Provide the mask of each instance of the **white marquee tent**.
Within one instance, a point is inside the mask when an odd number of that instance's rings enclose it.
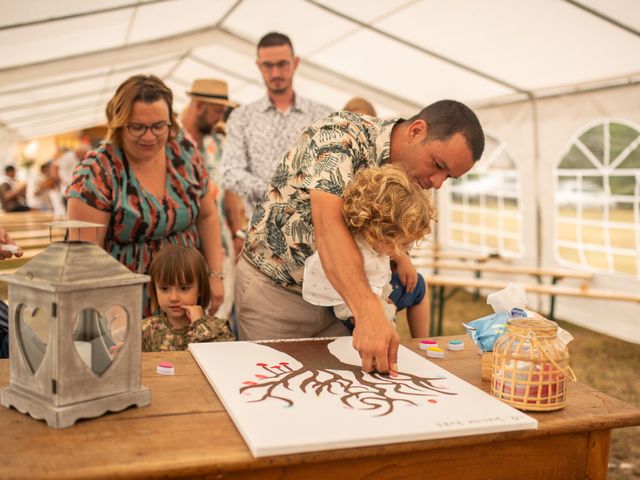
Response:
[[[12,161],[18,141],[104,124],[104,107],[119,83],[135,73],[153,73],[164,79],[174,92],[178,112],[187,104],[186,91],[194,78],[209,77],[227,79],[233,100],[244,104],[265,94],[255,62],[255,43],[266,32],[276,30],[289,34],[302,61],[295,80],[296,91],[338,109],[355,95],[369,99],[383,117],[411,115],[430,102],[443,98],[459,99],[476,109],[488,136],[488,149],[472,173],[438,192],[441,219],[438,228],[438,241],[471,250],[498,251],[516,264],[571,267],[593,271],[592,287],[636,292],[640,290],[640,9],[639,0],[452,0],[445,2],[421,0],[0,0],[0,164]],[[559,298],[557,317],[640,343],[640,304]]]

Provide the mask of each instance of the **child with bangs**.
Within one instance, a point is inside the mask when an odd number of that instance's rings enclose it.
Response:
[[[163,313],[144,319],[142,325],[142,351],[175,351],[186,350],[189,343],[236,340],[227,321],[206,315],[211,298],[208,267],[203,255],[196,248],[170,244],[162,248],[155,256],[150,267],[151,281],[149,285],[149,293],[153,311],[159,310]]]
[[[429,306],[424,278],[417,273],[406,251],[415,243],[431,233],[431,221],[435,219],[435,210],[428,193],[411,180],[401,167],[389,164],[380,167],[364,169],[357,172],[352,181],[345,189],[344,196],[343,216],[362,255],[365,273],[372,291],[381,297],[385,307],[385,312],[390,320],[394,320],[398,310],[407,309],[407,318],[412,338],[429,337]],[[334,314],[353,331],[353,314],[329,281],[323,269],[318,251],[306,260],[302,288],[303,299],[312,304],[333,307]]]

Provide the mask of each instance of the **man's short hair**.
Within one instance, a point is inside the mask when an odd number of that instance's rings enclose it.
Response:
[[[478,119],[474,112],[468,107],[462,103],[452,100],[443,100],[434,103],[426,107],[413,117],[408,120],[410,122],[420,119],[424,120],[427,124],[428,132],[427,137],[427,141],[436,140],[446,140],[456,133],[460,133],[464,136],[471,151],[474,161],[479,160],[483,153],[485,142],[484,132]]]
[[[8,173],[13,172],[11,171],[15,172],[16,169],[15,168],[13,165],[7,165],[4,170],[5,174]]]
[[[290,47],[293,55],[294,50],[292,43],[290,39],[287,35],[277,32],[269,32],[261,38],[258,44],[257,49],[286,45]]]

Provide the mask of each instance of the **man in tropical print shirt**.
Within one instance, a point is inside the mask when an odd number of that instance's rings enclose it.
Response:
[[[305,260],[317,250],[328,278],[354,314],[354,346],[361,356],[363,371],[397,372],[398,335],[384,313],[380,299],[370,289],[364,274],[361,255],[342,217],[343,191],[358,170],[390,162],[401,165],[422,188],[439,188],[447,178],[456,178],[466,173],[480,157],[484,148],[484,135],[478,119],[468,107],[456,101],[444,100],[430,105],[410,119],[382,120],[347,112],[332,113],[310,126],[277,166],[262,200],[254,210],[243,254],[238,264],[235,296],[240,340],[347,335],[346,327],[328,313],[329,309],[308,304],[301,297],[301,287]]]

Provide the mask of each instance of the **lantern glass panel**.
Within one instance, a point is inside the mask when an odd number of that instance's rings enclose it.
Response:
[[[105,310],[104,315],[91,308],[84,309],[78,313],[73,335],[75,347],[81,359],[93,373],[99,376],[103,374],[111,364],[120,350],[125,345],[128,327],[128,315],[126,309],[119,305],[114,305]]]
[[[44,357],[49,341],[49,317],[44,309],[37,307],[31,308],[21,304],[17,306],[16,315],[19,341],[23,352],[32,373],[37,371]]]

